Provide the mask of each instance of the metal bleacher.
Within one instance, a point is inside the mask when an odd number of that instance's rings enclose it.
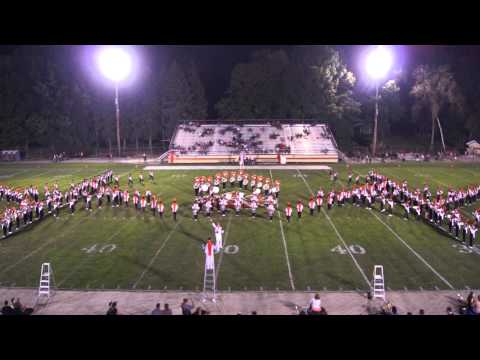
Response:
[[[182,163],[207,161],[205,162],[230,162],[243,149],[247,155],[254,155],[265,162],[275,161],[280,148],[286,154],[290,161],[307,162],[338,162],[338,150],[334,139],[328,127],[323,124],[312,125],[308,124],[282,124],[274,126],[267,123],[259,124],[211,124],[191,123],[179,125],[176,130],[169,150],[175,153],[175,162]],[[238,145],[238,139],[242,139],[243,146]]]

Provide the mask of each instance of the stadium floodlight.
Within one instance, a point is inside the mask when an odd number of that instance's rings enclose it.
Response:
[[[98,63],[100,70],[105,77],[117,83],[126,79],[131,72],[132,64],[131,57],[126,51],[121,48],[117,47],[107,47],[100,52],[98,58]]]
[[[378,80],[386,76],[392,65],[392,56],[390,52],[383,46],[379,46],[372,50],[367,57],[366,65],[366,69],[369,76],[374,80]]]
[[[378,112],[379,114],[378,105],[379,94],[378,91],[379,81],[387,75],[392,65],[393,61],[392,55],[388,49],[383,46],[378,46],[368,54],[366,61],[366,69],[367,73],[375,82],[376,91],[375,102],[374,129],[373,133],[372,150],[372,157],[374,157],[376,153],[377,140],[378,118]]]
[[[118,87],[120,82],[125,80],[130,74],[132,70],[132,63],[131,56],[126,51],[119,47],[109,46],[99,52],[97,60],[100,71],[105,77],[114,82],[115,86],[115,97],[116,115],[117,139],[118,155],[121,156],[120,131],[120,115],[118,95]]]

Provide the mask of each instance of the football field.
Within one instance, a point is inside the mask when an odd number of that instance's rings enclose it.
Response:
[[[393,218],[380,213],[378,202],[371,211],[349,205],[321,211],[310,217],[307,205],[310,195],[321,187],[327,192],[333,188],[347,187],[347,167],[343,164],[333,164],[340,176],[334,185],[327,172],[319,170],[248,170],[247,173],[271,177],[281,181],[280,206],[272,223],[268,220],[265,209],[259,207],[257,219],[251,218],[248,210],[244,209],[238,218],[231,209],[225,218],[215,212],[212,218],[224,227],[224,251],[215,256],[218,289],[222,291],[294,290],[298,291],[333,290],[368,290],[374,265],[383,265],[386,289],[399,290],[480,289],[480,245],[470,249],[425,222],[412,219],[405,221],[400,206],[396,205]],[[194,197],[192,182],[196,176],[213,176],[221,170],[156,170],[154,184],[148,180],[148,171],[143,171],[143,165],[75,163],[45,164],[0,164],[0,184],[19,187],[37,185],[43,198],[43,185],[56,183],[65,191],[71,182],[78,182],[111,168],[120,178],[121,189],[127,188],[127,177],[130,172],[136,181],[130,190],[151,191],[165,201],[166,215],[162,220],[148,211],[142,212],[132,208],[104,206],[99,210],[93,200],[93,212],[86,211],[80,200],[72,217],[66,208],[61,210],[59,219],[50,216],[27,229],[0,241],[0,286],[38,287],[40,265],[46,261],[52,264],[55,286],[65,289],[201,290],[203,285],[204,257],[202,246],[213,231],[210,221],[201,213],[198,222],[193,222],[191,208]],[[379,173],[397,180],[407,180],[410,188],[429,184],[432,194],[437,188],[460,187],[480,183],[480,164],[456,164],[403,163],[382,165],[352,165],[353,173],[361,175],[362,182],[370,169],[375,168]],[[301,221],[294,215],[288,224],[282,212],[289,200],[293,205],[302,198],[305,209]],[[171,218],[170,203],[175,197],[180,205],[177,223]],[[469,217],[475,206],[462,208],[464,215]],[[145,186],[137,183],[140,172],[145,176]],[[0,203],[0,211],[8,204],[3,199]]]

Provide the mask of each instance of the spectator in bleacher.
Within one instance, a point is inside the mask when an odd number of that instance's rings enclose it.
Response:
[[[308,313],[311,314],[320,314],[322,310],[321,303],[320,295],[319,294],[315,294],[314,298],[311,299],[308,306]]]
[[[475,314],[478,315],[480,315],[480,295],[478,295],[476,301],[474,303],[473,309]]]
[[[25,308],[22,303],[21,303],[19,298],[14,299],[13,297],[12,300],[13,308],[16,312],[20,313],[24,313],[22,312],[26,309]]]
[[[188,299],[184,298],[182,303],[181,306],[182,314],[185,315],[192,315],[192,311],[194,307],[193,301],[192,300],[190,305],[188,302]]]
[[[7,300],[5,301],[4,302],[4,306],[3,306],[1,311],[2,315],[12,315],[14,311],[14,310],[9,304],[8,300]]]
[[[420,309],[419,311],[419,315],[425,315],[425,313],[424,309]]]
[[[157,303],[155,308],[151,313],[151,315],[162,315],[162,310],[160,308],[160,303]]]
[[[191,314],[194,315],[201,315],[202,310],[201,307],[197,307],[196,310]]]
[[[165,305],[164,303],[164,308],[161,314],[162,315],[173,315],[172,311],[169,307],[169,305],[167,302]]]
[[[447,315],[454,315],[454,314],[451,307],[447,307],[446,310]]]
[[[106,315],[118,315],[117,303],[115,302],[109,302],[109,309],[107,311]]]

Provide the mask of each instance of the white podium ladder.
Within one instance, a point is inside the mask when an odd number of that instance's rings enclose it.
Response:
[[[385,295],[384,274],[382,265],[375,265],[374,267],[373,280],[373,299],[377,298],[382,299],[384,302],[386,298]]]
[[[38,299],[46,297],[48,299],[50,298],[51,294],[51,288],[53,284],[53,274],[52,270],[51,265],[50,263],[43,263],[41,267],[41,273],[38,294]]]
[[[204,275],[203,298],[204,303],[207,299],[211,299],[213,303],[214,302],[215,302],[216,291],[215,270],[215,261],[213,264],[213,268],[208,270],[205,262],[205,266]]]

